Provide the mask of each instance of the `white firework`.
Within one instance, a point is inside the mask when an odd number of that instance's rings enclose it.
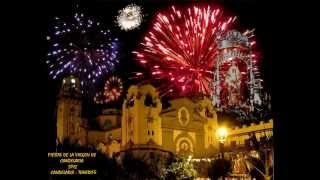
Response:
[[[136,28],[141,24],[143,16],[141,12],[142,8],[134,4],[131,4],[120,10],[119,9],[119,13],[117,17],[117,22],[119,26],[121,29],[126,31],[131,30]]]

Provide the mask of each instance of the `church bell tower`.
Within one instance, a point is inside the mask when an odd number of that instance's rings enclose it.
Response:
[[[73,76],[70,76],[63,79],[57,102],[57,138],[62,143],[64,139],[68,138],[72,140],[79,138],[80,134],[81,112],[81,98],[80,83],[78,79]]]

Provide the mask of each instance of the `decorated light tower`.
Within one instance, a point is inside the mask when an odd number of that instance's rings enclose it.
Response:
[[[164,95],[174,98],[184,96],[193,97],[198,95],[211,96],[213,103],[218,110],[236,112],[239,116],[246,115],[251,111],[255,111],[256,104],[261,104],[260,92],[261,88],[257,63],[258,58],[255,52],[255,44],[253,31],[240,32],[236,30],[230,30],[230,28],[234,28],[236,17],[225,16],[222,10],[209,5],[205,6],[191,5],[193,6],[179,7],[171,6],[169,9],[158,13],[153,21],[153,25],[143,38],[137,49],[133,53],[137,61],[149,71],[145,72],[135,72],[138,80],[144,78],[148,83],[153,82],[158,85],[157,89],[162,97]]]
[[[257,79],[258,71],[256,60],[254,59],[256,55],[253,52],[252,46],[255,42],[250,42],[249,38],[253,36],[253,31],[248,31],[241,33],[235,30],[231,30],[218,36],[216,41],[218,45],[218,55],[215,62],[214,73],[212,97],[213,103],[219,110],[234,108],[247,108],[251,111],[254,111],[255,104],[261,105],[260,90],[261,92],[261,80]]]

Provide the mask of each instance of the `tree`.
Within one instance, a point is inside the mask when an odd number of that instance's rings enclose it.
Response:
[[[190,162],[184,157],[180,158],[178,157],[174,160],[171,159],[167,160],[172,162],[167,166],[167,167],[163,169],[163,179],[167,179],[172,180],[170,179],[183,180],[193,179],[196,177],[197,173],[192,163]]]
[[[228,171],[229,173],[231,169],[231,162],[225,159],[216,159],[211,163],[211,167],[209,167],[208,174],[211,179],[214,180],[218,179],[219,177],[223,177],[227,175]]]

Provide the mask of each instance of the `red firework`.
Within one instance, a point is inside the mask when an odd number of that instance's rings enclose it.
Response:
[[[104,94],[106,98],[105,102],[109,102],[117,100],[121,95],[123,91],[123,84],[121,79],[115,76],[111,76],[106,82],[105,84],[104,91],[105,91]]]
[[[100,92],[96,93],[93,99],[96,104],[106,104],[110,102],[118,100],[121,95],[123,91],[123,84],[122,80],[118,77],[114,76],[112,76],[106,80],[103,92]]]
[[[189,8],[177,8],[173,6],[166,12],[158,14],[155,19],[153,27],[146,35],[140,45],[138,50],[133,52],[139,62],[149,69],[151,74],[151,78],[159,80],[163,84],[159,87],[160,93],[165,94],[172,91],[175,96],[180,95],[193,95],[198,93],[207,95],[211,94],[211,85],[213,78],[213,70],[214,64],[218,51],[216,40],[219,36],[225,33],[230,25],[235,21],[236,17],[223,17],[220,9],[209,6],[204,7],[195,5]],[[142,76],[142,73],[137,73],[136,76]]]

